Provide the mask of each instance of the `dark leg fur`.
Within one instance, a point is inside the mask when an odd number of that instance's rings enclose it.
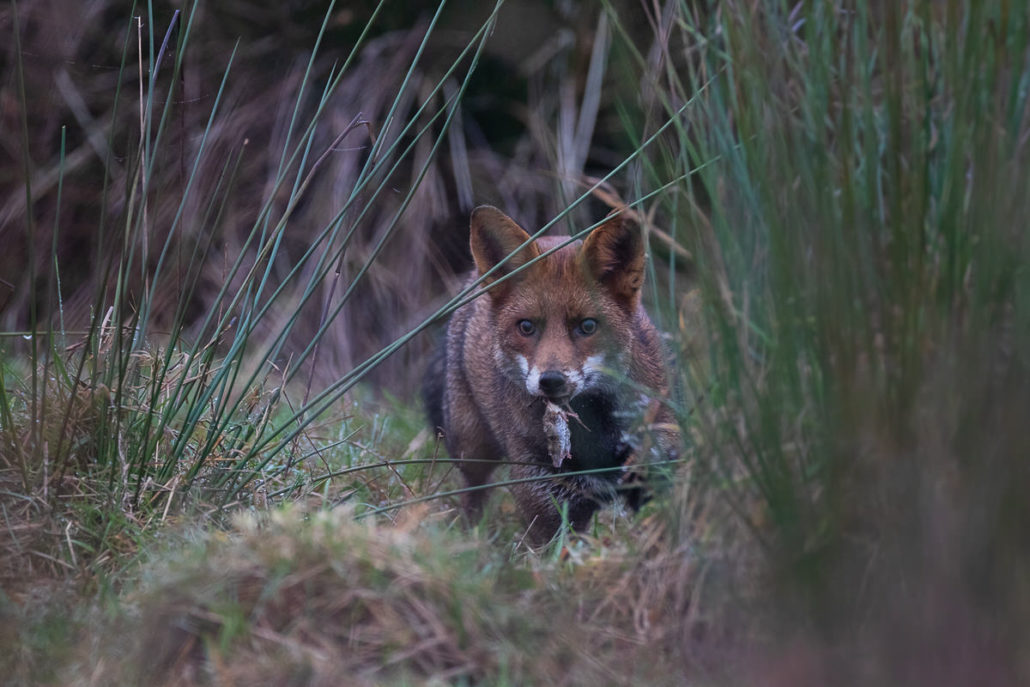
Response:
[[[549,465],[518,465],[512,467],[512,477],[516,479],[542,478],[513,485],[510,489],[529,528],[527,538],[532,545],[539,546],[546,544],[563,524],[562,509],[566,511],[567,519],[575,531],[585,530],[593,515],[607,499],[601,494],[587,493],[588,485],[581,478],[560,476]]]
[[[582,531],[588,526],[593,515],[601,506],[622,496],[631,509],[636,510],[647,500],[649,494],[644,476],[635,470],[628,474],[618,470],[635,459],[635,448],[625,440],[624,426],[638,421],[620,412],[618,398],[612,390],[601,389],[573,398],[571,405],[578,418],[570,420],[572,460],[563,466],[561,473],[592,469],[613,468],[610,473],[601,473],[591,476],[569,476],[557,473],[544,457],[538,464],[512,467],[512,476],[516,478],[554,477],[515,485],[511,489],[530,528],[529,541],[535,545],[545,544],[562,525],[561,508],[566,507],[568,520],[575,530]]]
[[[444,412],[443,407],[446,378],[446,339],[441,337],[435,348],[422,380],[421,392],[425,413],[430,426],[437,435],[442,432],[444,424]]]
[[[489,463],[477,463],[469,462],[459,466],[465,480],[466,487],[481,487],[462,493],[462,506],[466,517],[470,524],[475,524],[481,518],[484,506],[490,493],[490,489],[480,488],[486,484],[495,466]]]

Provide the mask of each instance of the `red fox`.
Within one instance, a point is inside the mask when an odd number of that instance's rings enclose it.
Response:
[[[468,517],[478,517],[484,504],[487,481],[500,459],[511,461],[511,488],[533,544],[546,543],[562,525],[564,515],[577,531],[585,528],[598,507],[617,496],[630,464],[640,460],[641,443],[632,434],[644,413],[653,425],[655,450],[670,458],[676,451],[679,436],[670,410],[658,401],[666,393],[667,379],[660,337],[641,304],[646,247],[639,228],[616,215],[609,218],[584,240],[570,243],[497,284],[493,283],[565,241],[569,237],[540,237],[534,241],[516,222],[494,207],[480,206],[471,214],[470,246],[476,269],[469,280],[485,275],[489,293],[461,307],[453,315],[444,340],[426,374],[422,392],[431,425],[442,432],[449,455],[457,460],[469,488],[462,503]]]

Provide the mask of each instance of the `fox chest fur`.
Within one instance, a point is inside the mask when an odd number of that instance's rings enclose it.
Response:
[[[472,214],[470,243],[477,270],[470,279],[484,276],[490,291],[455,312],[449,324],[444,345],[426,376],[424,391],[431,423],[442,432],[449,453],[458,463],[469,487],[463,505],[470,516],[479,515],[485,493],[482,489],[500,460],[511,462],[512,490],[535,543],[549,540],[565,517],[577,528],[585,527],[596,508],[616,494],[624,472],[620,469],[634,459],[638,444],[633,437],[652,398],[660,399],[667,386],[659,335],[639,302],[644,272],[644,245],[639,230],[616,217],[608,220],[581,241],[562,246],[568,237],[543,237],[533,241],[521,227],[494,207],[480,207]],[[673,422],[663,406],[650,414],[663,435],[654,443],[665,451],[674,451]],[[553,434],[557,423],[565,434],[566,454],[557,456]]]

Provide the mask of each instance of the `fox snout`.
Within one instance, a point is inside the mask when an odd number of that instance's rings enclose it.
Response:
[[[523,375],[525,387],[529,394],[540,397],[559,404],[569,400],[598,383],[602,376],[603,364],[602,355],[589,356],[580,366],[564,366],[553,361],[540,365],[531,365],[520,356],[519,362]]]
[[[566,376],[558,370],[547,370],[540,374],[538,384],[540,392],[550,400],[555,401],[569,396],[569,385]]]

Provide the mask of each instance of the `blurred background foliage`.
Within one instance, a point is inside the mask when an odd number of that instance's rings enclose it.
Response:
[[[455,291],[456,275],[471,267],[466,244],[468,212],[477,204],[494,203],[530,227],[544,224],[584,190],[584,175],[602,176],[635,148],[616,103],[636,103],[637,80],[604,68],[594,53],[595,36],[611,41],[602,6],[594,2],[506,2],[442,149],[436,154],[391,239],[322,339],[315,373],[322,383],[338,378],[430,314],[431,298]],[[119,249],[112,237],[131,211],[133,164],[140,144],[136,25],[125,2],[92,1],[71,13],[60,0],[20,2],[32,215],[35,247],[27,244],[22,132],[13,40],[0,55],[0,150],[6,160],[0,169],[0,266],[3,331],[26,331],[33,302],[44,321],[58,314],[45,292],[55,225],[65,328],[85,331],[97,286],[117,262]],[[234,46],[239,48],[195,183],[200,189],[215,190],[227,160],[233,160],[232,192],[214,213],[206,193],[193,194],[184,210],[166,285],[151,308],[158,329],[169,330],[188,270],[199,272],[185,322],[187,339],[213,304],[235,257],[257,249],[244,243],[273,184],[302,80],[327,8],[327,2],[229,2],[200,3],[178,82],[170,83],[177,34],[172,14],[182,3],[155,2],[134,11],[152,18],[140,30],[159,44],[171,26],[170,43],[155,77],[158,104],[171,88],[169,115],[163,154],[151,171],[150,240],[155,247],[163,243],[191,174],[195,152]],[[398,135],[385,120],[437,7],[437,2],[384,3],[351,69],[331,97],[311,149],[331,149],[292,214],[275,270],[280,279],[337,211],[366,160],[373,138]],[[462,0],[446,4],[393,118],[409,118],[490,13],[491,4]],[[298,102],[301,118],[318,108],[321,91],[370,21],[377,2],[344,2],[332,10],[307,89]],[[355,223],[353,240],[338,268],[344,282],[362,266],[387,229],[404,193],[385,194]],[[369,379],[395,391],[409,391],[430,343],[426,337],[384,362]],[[339,297],[328,279],[308,304],[279,363],[312,337],[326,304]],[[405,190],[429,152],[426,139],[388,182]],[[628,1],[621,15],[640,42],[651,41],[646,13]],[[570,215],[588,225],[608,209],[599,203]],[[459,83],[457,76],[448,79],[437,99],[453,97]],[[12,8],[0,10],[0,26],[11,32]],[[273,333],[282,325],[274,312],[262,328]],[[207,251],[202,265],[189,264],[195,247]],[[603,81],[603,87],[586,83],[592,66]],[[298,299],[300,286],[292,286],[282,303]],[[105,175],[110,192],[104,203],[99,192]],[[289,187],[282,186],[278,209],[283,209]],[[128,50],[128,69],[120,71],[123,50]],[[60,159],[62,131],[67,136],[64,161]],[[121,86],[117,109],[112,94]]]

